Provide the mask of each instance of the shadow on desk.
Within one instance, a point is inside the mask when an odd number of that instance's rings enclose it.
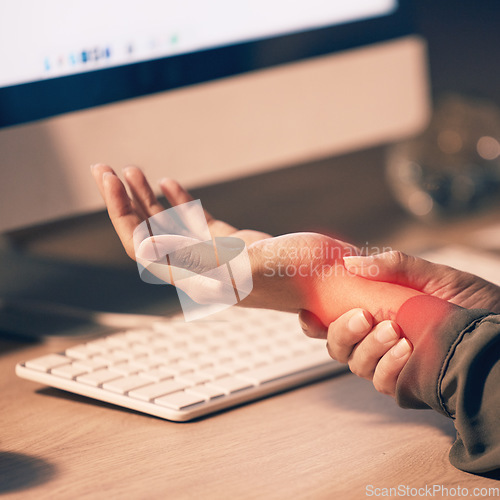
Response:
[[[398,406],[393,398],[375,392],[371,382],[359,379],[353,375],[349,375],[343,378],[344,387],[341,393],[331,392],[327,401],[332,407],[332,411],[340,407],[358,413],[370,414],[372,425],[388,427],[397,423],[401,423],[413,426],[417,425],[426,427],[431,426],[437,428],[445,435],[455,438],[456,432],[452,420],[432,410],[420,410],[404,409]],[[360,384],[366,385],[366,391],[373,391],[375,396],[367,400],[361,396],[365,391],[360,392]],[[353,385],[351,390],[344,386]]]
[[[32,456],[24,454],[11,452],[0,452],[0,494],[28,489],[50,481],[56,475],[56,467],[48,461]]]
[[[44,388],[36,390],[36,394],[60,399],[77,403],[105,408],[109,410],[118,411],[131,414],[145,416],[149,418],[159,419],[162,420],[161,418],[110,403],[89,397],[51,387],[44,387]]]

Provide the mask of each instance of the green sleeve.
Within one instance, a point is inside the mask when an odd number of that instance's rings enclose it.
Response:
[[[408,300],[399,310],[396,321],[415,348],[412,355],[398,378],[396,398],[399,405],[406,408],[431,408],[453,419],[457,433],[457,438],[450,451],[450,461],[456,467],[467,472],[480,473],[500,469],[500,315],[495,315],[483,310],[467,310],[431,296],[419,296]]]

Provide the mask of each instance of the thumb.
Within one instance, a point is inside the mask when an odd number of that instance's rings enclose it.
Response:
[[[441,266],[420,258],[408,255],[399,251],[391,251],[383,253],[367,256],[348,256],[344,257],[344,265],[349,272],[362,277],[373,280],[397,284],[421,291],[425,291],[426,287],[430,282],[440,278],[445,271],[445,266]]]
[[[223,264],[229,263],[245,251],[245,244],[241,239],[233,237],[217,237],[213,240],[201,241],[197,239],[179,235],[157,235],[143,240],[136,250],[136,256],[140,261],[154,262],[175,267],[199,274],[209,271]]]
[[[192,299],[201,304],[217,303],[232,304],[246,297],[252,290],[252,273],[245,244],[241,239],[233,237],[218,237],[213,240],[204,241],[177,235],[158,235],[144,240],[136,251],[137,262],[141,266],[140,271],[147,270],[149,274],[144,274],[144,281],[158,283],[170,283],[182,290]]]

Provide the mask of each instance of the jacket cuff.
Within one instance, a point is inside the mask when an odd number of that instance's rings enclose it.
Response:
[[[413,345],[413,352],[398,378],[396,390],[396,401],[402,408],[432,408],[448,416],[447,410],[443,403],[440,388],[440,382],[453,351],[453,346],[462,332],[478,319],[485,315],[485,311],[479,310],[467,310],[441,299],[427,295],[420,295],[407,300],[399,310],[396,319],[403,332]]]

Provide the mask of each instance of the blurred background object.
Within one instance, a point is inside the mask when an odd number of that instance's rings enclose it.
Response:
[[[500,105],[500,72],[495,68],[500,52],[500,4],[493,0],[465,0],[461,2],[423,0],[415,3],[414,10],[417,27],[427,41],[434,108],[433,116],[428,129],[419,137],[388,148],[387,175],[394,196],[404,208],[421,219],[427,221],[458,216],[464,217],[475,214],[478,210],[497,207],[499,175]]]
[[[415,20],[419,30],[427,40],[431,77],[432,90],[435,96],[448,92],[452,92],[479,95],[492,100],[496,105],[500,104],[500,73],[497,68],[497,62],[500,55],[500,3],[496,0],[463,0],[459,2],[451,0],[420,0],[414,3]]]
[[[459,94],[450,94],[436,100],[434,112],[430,125],[424,133],[413,139],[398,144],[388,149],[387,176],[397,199],[412,214],[423,217],[434,218],[445,216],[467,214],[494,202],[500,186],[500,111],[493,101],[469,97]]]

